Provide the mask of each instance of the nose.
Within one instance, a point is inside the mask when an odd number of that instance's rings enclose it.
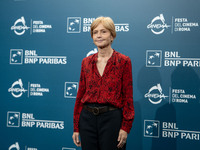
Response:
[[[98,32],[97,35],[97,37],[101,37],[101,32]]]

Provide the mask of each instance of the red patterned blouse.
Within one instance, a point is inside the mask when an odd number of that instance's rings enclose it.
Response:
[[[123,118],[121,126],[121,129],[129,133],[131,129],[134,117],[133,94],[132,71],[132,67],[130,58],[114,50],[112,55],[107,62],[107,63],[102,76],[100,75],[96,65],[98,53],[87,57],[83,59],[81,68],[81,72],[78,91],[75,104],[74,113],[74,132],[79,132],[79,118],[82,108],[82,107],[85,102],[90,103],[111,104],[118,108],[123,108]]]

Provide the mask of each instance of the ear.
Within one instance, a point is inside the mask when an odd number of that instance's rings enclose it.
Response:
[[[111,41],[112,43],[114,39],[112,35],[111,36]]]

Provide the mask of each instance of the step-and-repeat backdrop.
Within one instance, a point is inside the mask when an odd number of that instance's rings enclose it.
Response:
[[[200,0],[179,0],[175,1],[153,0],[148,1],[144,0],[137,1],[131,0],[62,0],[1,0],[0,5],[1,22],[0,27],[0,47],[1,53],[0,58],[1,82],[0,129],[0,150],[81,150],[74,145],[72,140],[73,128],[73,111],[79,83],[81,64],[82,59],[97,52],[97,49],[90,36],[90,26],[93,20],[99,16],[110,16],[115,22],[117,36],[111,48],[130,57],[132,61],[134,93],[135,119],[127,143],[127,150],[199,150],[200,146],[200,51],[200,14]]]

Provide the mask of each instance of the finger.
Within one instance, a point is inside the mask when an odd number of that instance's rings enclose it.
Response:
[[[117,142],[121,141],[121,136],[119,136],[117,141],[119,141]]]
[[[81,145],[79,139],[79,134],[75,134],[72,136],[74,144],[79,147]]]
[[[81,143],[79,139],[79,135],[77,135],[75,136],[76,144],[77,146],[81,146]]]
[[[79,142],[78,147],[81,147],[81,142]]]
[[[121,147],[123,143],[122,138],[121,138],[117,146],[119,149]]]
[[[81,142],[79,141],[79,137],[76,133],[75,137],[76,143],[77,143]]]
[[[121,132],[119,132],[118,141],[119,142],[117,146],[119,148],[122,142],[122,136]]]
[[[76,142],[75,135],[73,135],[73,141],[76,146],[78,146]]]
[[[117,144],[118,148],[122,148],[126,142],[126,138],[125,137],[121,137],[121,139],[118,145]]]
[[[116,146],[119,148],[122,148],[123,147],[123,143],[122,142],[118,142],[120,143]]]
[[[117,139],[118,143],[121,139],[121,133],[119,132],[118,141]]]

